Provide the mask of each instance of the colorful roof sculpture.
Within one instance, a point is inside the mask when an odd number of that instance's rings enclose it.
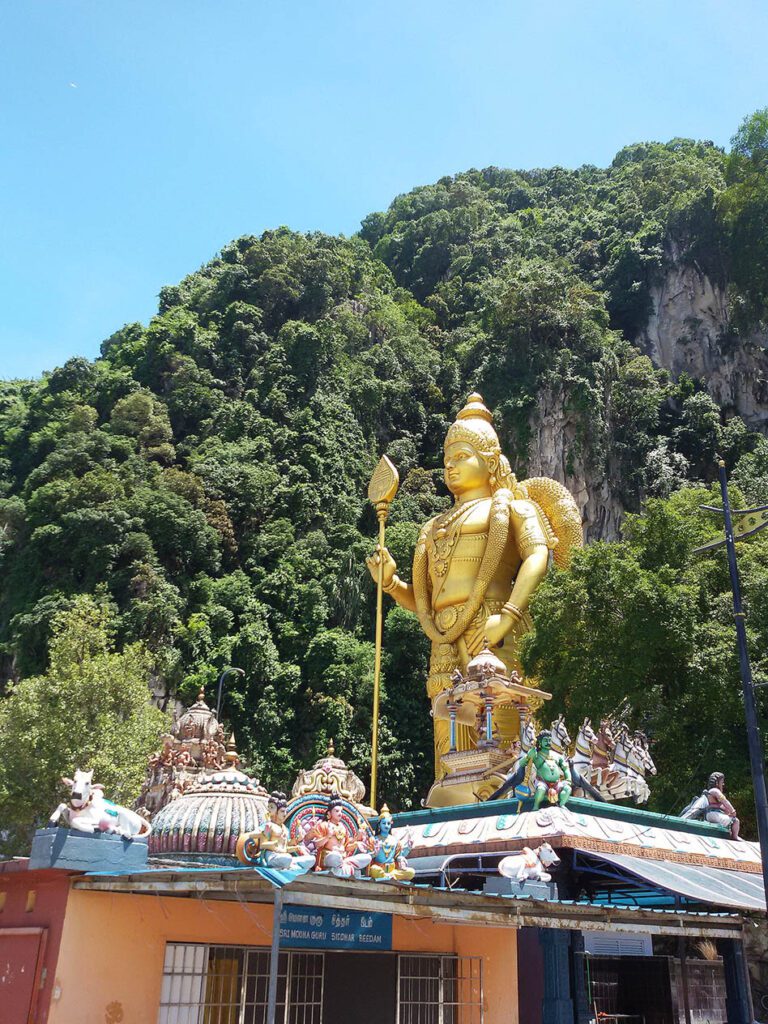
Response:
[[[227,756],[224,731],[215,714],[208,706],[201,689],[196,701],[175,720],[169,733],[162,735],[162,750],[150,755],[141,794],[136,802],[136,809],[150,820],[161,808],[184,793],[195,781],[200,774],[227,767]]]
[[[376,815],[374,809],[363,803],[366,791],[364,783],[346,763],[335,755],[333,740],[329,740],[326,752],[314,765],[311,769],[304,769],[300,771],[292,788],[291,795],[293,799],[313,794],[323,794],[329,796],[333,793],[355,805],[364,816]]]
[[[471,807],[465,808],[466,816],[418,823],[418,815],[397,815],[395,832],[410,826],[414,842],[412,857],[469,852],[511,851],[546,841],[556,848],[571,848],[589,852],[627,855],[648,860],[662,860],[756,873],[761,871],[759,848],[756,843],[730,840],[724,829],[718,830],[710,826],[706,831],[673,826],[675,820],[645,812],[632,811],[633,822],[615,814],[620,808],[611,808],[611,815],[584,813],[579,810],[554,806],[532,812],[473,815]]]
[[[261,786],[258,779],[251,778],[238,768],[239,759],[232,736],[227,746],[225,769],[201,773],[182,794],[164,806],[154,817],[149,842],[149,856],[179,860],[235,861],[237,840],[240,834],[259,830],[266,820],[267,790]]]

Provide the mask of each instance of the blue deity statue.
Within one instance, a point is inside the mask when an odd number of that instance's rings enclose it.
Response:
[[[386,803],[380,813],[377,831],[374,841],[373,859],[367,871],[371,878],[377,880],[411,881],[415,874],[414,869],[408,867],[406,858],[412,847],[412,840],[408,831],[403,838],[395,839],[391,834],[393,819]]]

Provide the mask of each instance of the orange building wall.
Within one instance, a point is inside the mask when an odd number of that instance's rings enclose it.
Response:
[[[31,960],[23,963],[24,971],[34,973],[36,966],[42,969],[39,989],[33,997],[34,1017],[35,1024],[47,1024],[49,1002],[53,989],[53,980],[69,893],[69,876],[66,872],[53,870],[28,870],[26,860],[0,862],[0,931],[4,944],[14,943],[16,949],[6,945],[6,958],[11,955],[24,959],[26,955],[13,934],[15,929],[38,928],[44,931],[42,963],[37,964],[38,946],[24,943],[34,955]],[[0,1024],[10,1021],[27,1020],[27,1011],[20,1012],[21,1001],[15,992],[12,1009],[2,1004],[12,998],[1,986],[6,979],[0,972]],[[10,960],[6,959],[0,964],[0,971],[10,966]]]
[[[483,1000],[486,1024],[518,1024],[517,975],[517,933],[515,929],[434,924],[407,918],[395,917],[393,921],[393,949],[398,951],[455,953],[464,956],[483,956]]]
[[[48,1024],[80,1024],[84,1021],[129,1022],[155,1024],[159,1005],[165,942],[170,941],[265,946],[271,943],[272,906],[232,902],[72,890],[68,903]],[[396,917],[393,921],[393,949],[399,951],[453,953],[484,956],[484,998],[486,1024],[517,1024],[516,933],[512,930],[443,925]]]

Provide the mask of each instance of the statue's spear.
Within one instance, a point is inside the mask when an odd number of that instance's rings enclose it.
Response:
[[[379,700],[383,620],[383,557],[380,557],[377,586],[373,710],[372,737],[370,802],[372,807],[376,808]],[[385,525],[388,515],[389,507],[397,492],[399,484],[399,476],[395,467],[385,454],[380,460],[371,478],[368,489],[368,496],[376,511],[379,527],[379,549],[381,553],[385,546]]]

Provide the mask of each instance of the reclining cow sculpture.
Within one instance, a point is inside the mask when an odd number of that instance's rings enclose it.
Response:
[[[114,833],[125,838],[145,837],[152,831],[149,822],[134,811],[105,799],[102,784],[93,783],[93,771],[87,772],[78,769],[74,774],[74,779],[63,777],[61,782],[70,788],[69,801],[60,803],[51,816],[50,824],[55,825],[62,821],[65,827],[92,834],[97,831]]]
[[[559,865],[560,859],[547,841],[535,849],[526,846],[519,852],[506,857],[499,862],[498,869],[502,876],[515,879],[519,881],[531,880],[538,881],[551,881],[551,874],[545,869]]]

